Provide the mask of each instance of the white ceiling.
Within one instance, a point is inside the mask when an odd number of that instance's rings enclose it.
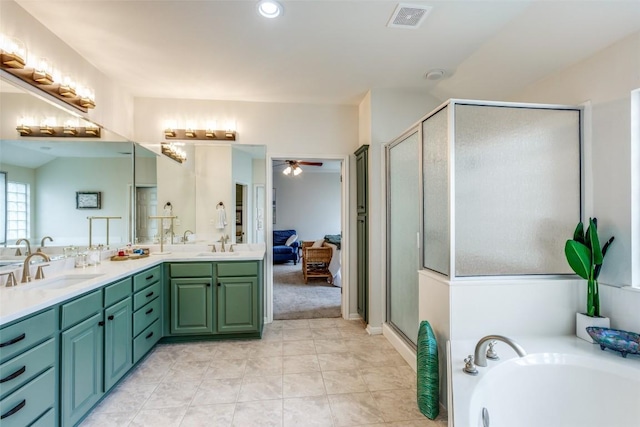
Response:
[[[529,84],[585,58],[640,29],[640,0],[468,0],[412,1],[408,3],[434,6],[421,28],[414,30],[387,28],[386,24],[397,5],[398,1],[330,0],[282,0],[286,12],[279,19],[268,20],[256,14],[256,0],[214,1],[157,1],[18,0],[19,4],[95,66],[138,97],[154,97],[335,104],[358,104],[370,88],[428,88],[436,97],[505,98]],[[447,70],[449,78],[438,82],[426,81],[424,74],[435,67]]]

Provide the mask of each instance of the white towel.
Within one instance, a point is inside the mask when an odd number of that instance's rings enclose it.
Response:
[[[220,229],[224,229],[227,224],[226,215],[226,214],[225,210],[223,206],[219,206],[215,209],[217,209],[218,215],[218,219],[217,228]]]
[[[170,227],[171,221],[168,219],[164,219],[162,220],[163,230],[166,232],[170,231]],[[164,213],[164,216],[172,216],[172,209],[165,206],[163,213]]]

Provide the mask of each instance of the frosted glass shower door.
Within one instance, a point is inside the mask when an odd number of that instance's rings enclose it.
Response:
[[[417,131],[387,148],[387,308],[387,320],[393,327],[406,336],[409,341],[416,345],[419,324],[418,305],[418,274],[420,256],[417,242],[420,229],[420,175],[419,135]]]

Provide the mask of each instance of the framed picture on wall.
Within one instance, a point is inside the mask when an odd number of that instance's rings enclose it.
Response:
[[[76,192],[76,209],[101,209],[101,192]]]

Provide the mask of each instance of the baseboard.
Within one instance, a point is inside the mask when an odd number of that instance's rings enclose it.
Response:
[[[384,336],[409,365],[414,371],[417,371],[417,364],[416,353],[414,349],[407,345],[403,339],[398,336],[394,330],[385,323],[384,323],[381,328]]]
[[[363,318],[357,313],[350,313],[348,316],[348,320],[360,320]]]
[[[383,332],[382,327],[372,327],[371,325],[367,325],[366,330],[367,331],[369,335],[381,335]]]

